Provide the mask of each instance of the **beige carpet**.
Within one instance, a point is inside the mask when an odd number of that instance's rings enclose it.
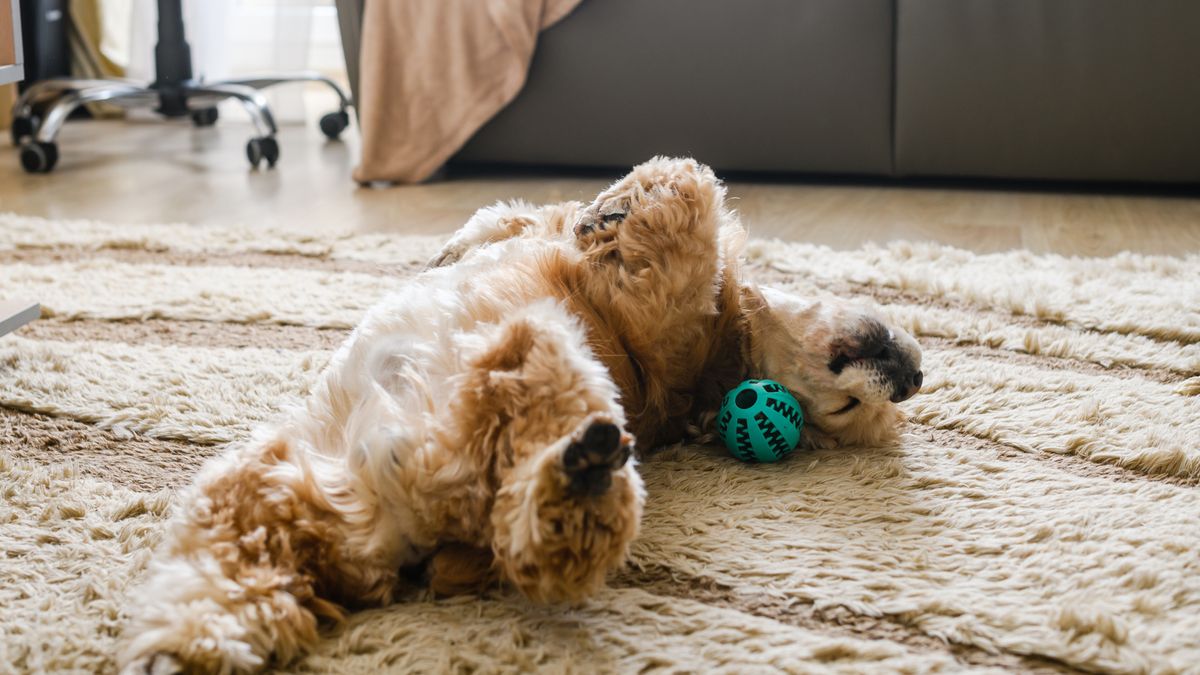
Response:
[[[920,338],[926,350],[926,393],[904,404],[913,420],[899,447],[806,454],[775,466],[744,466],[715,449],[679,448],[643,465],[650,500],[633,565],[585,608],[537,608],[507,596],[438,602],[422,599],[357,615],[295,669],[305,672],[501,671],[956,672],[969,669],[1200,673],[1200,260],[1129,256],[1087,261],[1019,253],[980,256],[937,246],[899,244],[851,252],[758,241],[750,247],[756,278],[802,290],[871,297]],[[0,671],[106,672],[127,611],[126,598],[159,538],[173,494],[206,458],[301,396],[329,353],[370,303],[417,270],[437,242],[415,238],[299,236],[176,226],[126,226],[55,222],[0,215],[0,296],[40,299],[49,317],[0,340]]]

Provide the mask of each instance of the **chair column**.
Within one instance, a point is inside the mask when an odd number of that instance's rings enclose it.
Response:
[[[158,0],[158,41],[155,48],[156,80],[151,86],[160,92],[160,106],[157,112],[169,116],[183,116],[189,114],[185,85],[193,79],[190,47],[185,38],[182,8],[182,0]]]

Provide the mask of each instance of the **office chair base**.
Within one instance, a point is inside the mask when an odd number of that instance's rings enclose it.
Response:
[[[349,125],[348,110],[352,104],[347,94],[335,82],[316,72],[241,78],[210,83],[190,81],[169,85],[146,85],[124,80],[55,79],[37,83],[27,89],[14,105],[11,132],[13,144],[21,146],[21,165],[32,174],[52,171],[59,158],[55,139],[70,114],[78,107],[89,103],[104,102],[127,108],[151,108],[167,116],[189,115],[196,127],[215,125],[219,115],[215,104],[228,99],[239,100],[255,128],[255,135],[247,144],[246,153],[252,167],[257,168],[265,161],[268,168],[274,167],[280,156],[279,147],[275,137],[277,127],[268,103],[259,90],[280,84],[299,82],[320,82],[332,88],[339,97],[339,110],[321,117],[320,129],[327,138],[335,141]],[[178,107],[181,100],[185,107]]]

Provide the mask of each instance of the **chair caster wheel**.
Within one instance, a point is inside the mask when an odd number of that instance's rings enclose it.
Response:
[[[12,118],[10,129],[11,139],[14,146],[19,146],[28,138],[32,138],[36,133],[41,123],[41,119],[36,115],[20,116]]]
[[[349,115],[345,110],[336,112],[329,113],[321,117],[319,121],[319,127],[323,134],[330,140],[337,140],[341,134],[349,125]]]
[[[21,165],[27,173],[49,173],[55,166],[58,160],[58,150],[56,144],[52,142],[29,141],[21,146],[20,155]]]
[[[266,161],[268,168],[273,168],[278,160],[280,152],[278,144],[274,137],[261,137],[249,139],[246,148],[247,157],[252,167],[258,168],[263,160]]]
[[[206,127],[214,125],[217,121],[219,117],[219,113],[217,107],[211,107],[192,111],[190,116],[195,127]]]

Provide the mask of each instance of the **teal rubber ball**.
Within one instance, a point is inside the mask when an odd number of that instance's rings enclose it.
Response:
[[[718,432],[733,455],[745,462],[775,462],[789,455],[799,443],[804,422],[801,406],[786,388],[772,379],[745,380],[725,395],[718,416]]]

